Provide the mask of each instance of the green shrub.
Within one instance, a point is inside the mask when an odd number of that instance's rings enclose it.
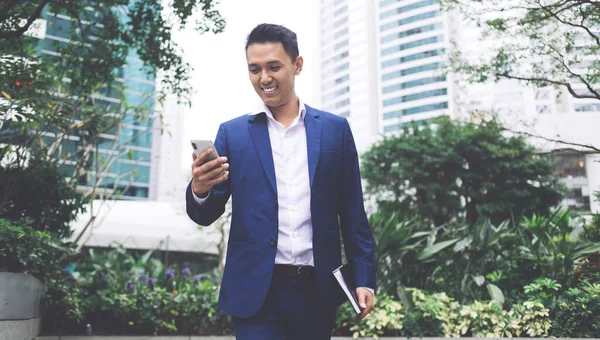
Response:
[[[417,289],[410,289],[413,306],[409,309],[385,295],[377,299],[377,309],[360,322],[356,319],[348,304],[342,306],[338,315],[337,326],[337,335],[344,335],[352,334],[355,338],[369,336],[376,338],[383,335],[416,337],[431,336],[459,337],[463,336],[474,337],[504,337],[523,336],[536,337],[547,336],[551,326],[548,309],[538,302],[528,301],[521,304],[516,304],[509,310],[504,310],[500,304],[495,301],[477,301],[467,304],[461,304],[444,293],[435,293],[431,294]]]
[[[59,271],[59,262],[62,258],[70,253],[71,249],[65,244],[63,244],[48,232],[37,230],[30,226],[26,225],[17,225],[6,219],[0,219],[0,271],[31,274],[44,282],[48,281],[56,271]]]
[[[95,335],[184,335],[231,334],[231,325],[229,317],[219,312],[217,304],[218,288],[209,275],[193,274],[189,268],[178,269],[174,267],[165,268],[159,260],[152,258],[152,250],[140,256],[135,256],[121,246],[99,255],[93,250],[89,250],[89,256],[84,258],[83,262],[70,266],[70,271],[62,275],[72,281],[77,289],[72,297],[77,304],[73,304],[71,310],[61,310],[62,315],[55,315],[52,323],[45,323],[44,334],[82,334],[86,324],[90,323]]]
[[[562,301],[557,308],[553,322],[553,326],[552,335],[558,337],[577,337],[581,338],[596,337],[600,337],[600,283],[581,282],[578,287],[568,289],[564,294]]]

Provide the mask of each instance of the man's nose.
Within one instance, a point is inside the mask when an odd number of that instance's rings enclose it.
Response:
[[[261,74],[261,82],[262,84],[266,84],[270,83],[271,79],[271,78],[267,71],[265,69]]]

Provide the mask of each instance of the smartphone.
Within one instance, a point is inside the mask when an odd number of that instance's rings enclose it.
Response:
[[[204,162],[205,163],[213,160],[219,158],[218,153],[211,140],[191,140],[191,145],[197,157],[198,157],[205,151],[210,148],[214,150],[207,158]],[[213,178],[214,179],[218,178],[225,174],[224,170],[223,172]]]

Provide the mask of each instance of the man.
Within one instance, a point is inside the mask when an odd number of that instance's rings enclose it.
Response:
[[[374,307],[373,290],[375,286],[374,243],[364,208],[357,153],[349,125],[345,118],[311,108],[300,101],[294,90],[295,77],[302,72],[303,58],[299,55],[296,34],[283,26],[263,24],[253,29],[247,38],[246,53],[250,80],[262,102],[258,110],[220,125],[214,145],[221,158],[204,163],[212,149],[194,158],[192,166],[193,177],[186,194],[188,216],[197,223],[208,226],[223,214],[226,202],[232,196],[232,217],[226,261],[219,298],[219,307],[232,316],[236,339],[296,339],[309,340],[330,339],[337,305],[343,301],[335,293],[336,283],[331,272],[341,265],[340,229],[344,241],[346,256],[351,266],[363,319]]]

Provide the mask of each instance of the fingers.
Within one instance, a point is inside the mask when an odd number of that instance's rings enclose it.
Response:
[[[362,310],[360,314],[359,313],[359,318],[362,319],[366,317],[369,313],[371,311],[374,309],[374,298],[370,291],[366,289],[362,288],[357,288],[356,293],[357,293],[358,303],[360,307]]]
[[[194,152],[193,155],[193,161],[192,168],[201,166],[205,161],[214,151],[214,149],[212,148],[209,148],[199,155],[201,156],[196,156]]]

